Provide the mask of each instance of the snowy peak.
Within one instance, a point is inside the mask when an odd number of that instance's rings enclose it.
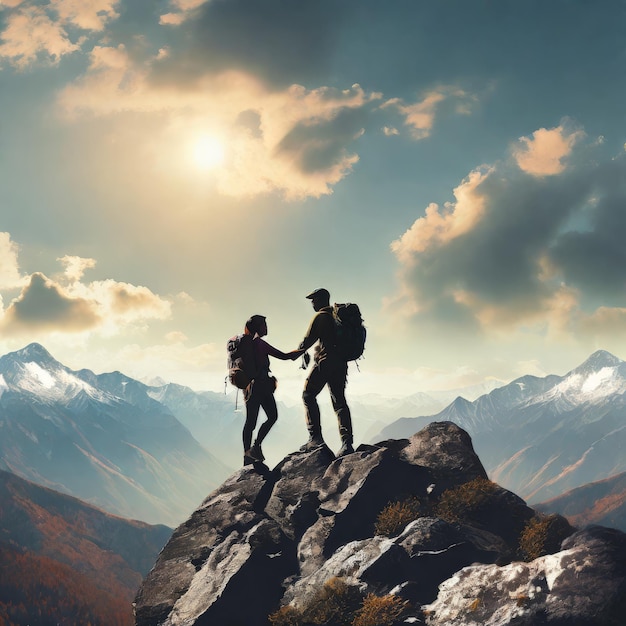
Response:
[[[611,396],[626,393],[626,363],[605,350],[599,350],[594,353],[582,364],[567,374],[551,389],[537,399],[541,402],[559,400],[573,405],[590,404],[598,404]]]
[[[582,375],[589,375],[600,371],[606,368],[613,368],[625,363],[622,360],[610,353],[604,350],[598,350],[591,355],[586,361],[569,373],[569,375],[577,374]]]
[[[32,343],[20,350],[6,355],[8,357],[12,357],[16,360],[24,362],[34,362],[42,366],[60,365],[42,345],[38,343]]]
[[[37,343],[33,343],[15,352],[9,353],[0,358],[0,395],[7,391],[27,392],[37,396],[41,401],[68,401],[81,392],[98,399],[106,401],[102,393],[89,383],[54,359],[44,347]]]

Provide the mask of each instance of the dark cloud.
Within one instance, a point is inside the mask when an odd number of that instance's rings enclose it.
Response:
[[[556,241],[551,250],[551,256],[562,272],[565,279],[568,283],[595,297],[601,297],[606,305],[623,306],[626,300],[626,163],[623,157],[605,165],[596,172],[593,191],[593,203],[586,212],[580,229],[564,233]]]
[[[523,323],[540,315],[557,315],[561,304],[571,306],[572,300],[560,301],[565,289],[573,300],[575,310],[589,314],[601,307],[626,307],[626,165],[623,158],[585,167],[580,164],[556,176],[534,177],[501,164],[490,172],[473,190],[474,196],[470,203],[484,203],[481,217],[464,232],[453,236],[441,236],[442,220],[427,216],[415,222],[413,237],[408,233],[394,245],[403,266],[402,275],[405,287],[420,312],[417,316],[468,328],[479,318],[510,324]],[[455,205],[439,210],[437,216],[452,215],[461,205],[458,200]]]
[[[280,156],[288,156],[295,161],[300,171],[306,174],[311,174],[325,171],[341,163],[346,154],[345,147],[358,136],[367,120],[367,112],[362,109],[353,109],[343,108],[332,120],[309,120],[296,124],[285,136],[278,145],[275,153]]]
[[[308,81],[318,84],[327,77],[339,28],[344,21],[349,3],[329,0],[317,0],[313,2],[296,2],[292,0],[212,0],[201,7],[192,18],[177,28],[180,39],[171,47],[169,57],[161,60],[154,66],[153,80],[179,83],[192,82],[204,75],[229,70],[239,70],[254,74],[266,83],[278,88],[295,83],[306,85]]]
[[[57,284],[51,281],[43,273],[36,273],[31,276],[29,284],[25,287],[19,297],[12,302],[6,310],[2,325],[7,330],[17,330],[27,328],[43,330],[56,330],[70,332],[86,330],[97,325],[100,320],[94,309],[93,303],[80,298],[72,298],[65,295]]]

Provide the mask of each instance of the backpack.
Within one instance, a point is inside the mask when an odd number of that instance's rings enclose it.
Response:
[[[335,322],[337,337],[337,341],[336,346],[341,357],[347,361],[355,360],[361,357],[364,351],[366,336],[366,332],[358,305],[353,303],[338,304],[336,302],[333,306],[333,317]]]
[[[256,374],[256,369],[253,344],[253,337],[249,334],[241,334],[235,336],[228,340],[227,345],[227,357],[228,379],[230,383],[239,389],[246,389]]]

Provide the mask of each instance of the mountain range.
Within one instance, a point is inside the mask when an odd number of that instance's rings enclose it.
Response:
[[[548,501],[534,505],[537,510],[547,513],[558,513],[563,515],[574,525],[582,527],[595,524],[619,529],[626,532],[626,472],[604,480],[593,482],[576,488]]]
[[[167,406],[150,396],[151,388],[118,372],[97,375],[89,370],[72,371],[57,361],[39,344],[33,344],[0,358],[0,468],[37,483],[74,496],[117,515],[174,526],[232,471],[198,442]]]
[[[151,567],[160,550],[171,535],[172,530],[165,526],[151,526],[142,522],[132,521],[110,515],[77,499],[34,484],[7,472],[0,472],[0,623],[5,624],[88,624],[105,624],[109,626],[129,626],[133,623],[132,600],[143,578]]]
[[[548,500],[584,484],[606,479],[626,471],[626,456],[623,451],[626,440],[626,362],[601,349],[594,353],[582,364],[563,376],[551,375],[544,377],[524,376],[471,402],[460,396],[436,415],[399,419],[383,429],[373,440],[408,437],[430,422],[439,421],[452,421],[467,431],[475,442],[476,448],[491,478],[531,502]]]

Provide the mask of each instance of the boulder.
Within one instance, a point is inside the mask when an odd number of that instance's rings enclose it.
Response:
[[[492,565],[476,565],[462,569],[442,584],[437,598],[432,604],[423,607],[428,626],[535,626],[540,625],[577,626],[616,626],[623,623],[626,609],[626,534],[613,529],[596,527],[577,532],[563,542],[562,551],[536,559],[530,563],[516,562],[503,567]]]
[[[396,594],[410,602],[409,622],[452,625],[612,625],[624,607],[625,536],[617,531],[596,528],[580,532],[552,548],[555,552],[529,563],[510,561],[517,557],[520,532],[535,513],[518,496],[488,481],[467,433],[450,422],[431,424],[411,438],[358,447],[356,452],[337,459],[326,447],[291,453],[272,471],[259,465],[239,470],[207,498],[185,523],[176,530],[138,592],[135,609],[136,626],[192,626],[224,624],[230,626],[269,626],[269,615],[280,609],[288,621],[311,604],[314,608],[339,591],[338,578],[350,591],[352,600],[368,595]]]

